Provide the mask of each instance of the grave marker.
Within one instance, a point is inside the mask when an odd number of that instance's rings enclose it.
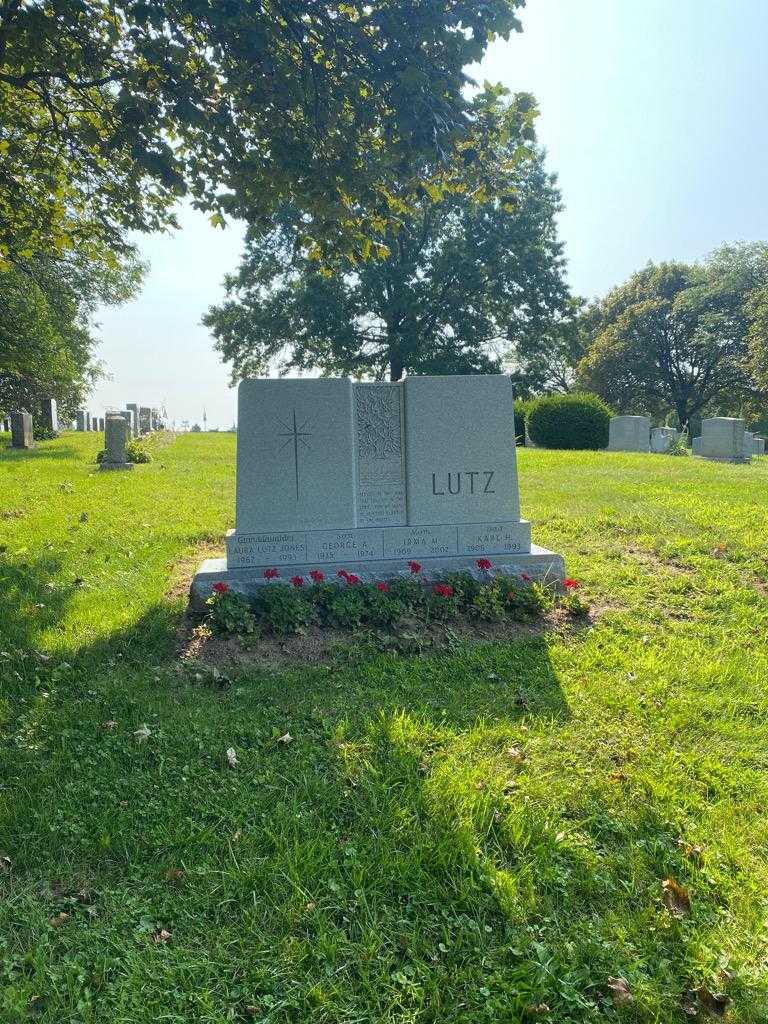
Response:
[[[520,518],[511,380],[502,374],[458,377],[410,377],[399,383],[355,383],[342,379],[242,381],[238,396],[236,527],[227,538],[227,558],[205,562],[192,588],[201,593],[221,576],[243,591],[265,584],[264,570],[278,568],[283,579],[318,568],[331,578],[339,567],[378,579],[409,573],[408,560],[420,561],[427,575],[474,566],[477,558],[488,556],[511,571],[558,580],[564,577],[563,557],[531,545],[530,524]]]
[[[23,410],[11,413],[11,443],[12,447],[22,449],[30,449],[34,447],[33,434],[33,424],[31,414]]]
[[[625,415],[612,417],[609,424],[609,438],[608,451],[643,452],[650,452],[650,419],[646,416]]]
[[[751,453],[745,456],[744,449],[744,420],[739,418],[714,417],[702,420],[701,448],[700,453],[702,457],[715,461],[732,462],[736,463],[747,462],[751,460]]]
[[[126,460],[126,444],[128,428],[128,422],[122,415],[107,415],[105,426],[105,454],[100,466],[100,470],[132,470],[134,465]]]
[[[51,431],[57,433],[59,429],[57,410],[57,404],[54,398],[43,398],[41,405],[41,421],[43,425]]]

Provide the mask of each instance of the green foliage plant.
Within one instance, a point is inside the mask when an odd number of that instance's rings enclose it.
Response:
[[[248,635],[254,633],[256,629],[256,621],[247,599],[228,588],[226,584],[215,584],[213,592],[206,602],[209,609],[208,618],[208,623],[214,633],[219,635],[236,634]]]
[[[260,589],[252,604],[256,613],[271,632],[279,636],[288,636],[302,631],[314,616],[314,608],[300,589],[290,585],[279,583],[272,583]]]
[[[531,409],[527,420],[529,433],[534,444],[543,448],[597,450],[607,447],[611,411],[608,405],[596,395],[587,393],[577,393],[565,395],[553,395],[538,399]]]

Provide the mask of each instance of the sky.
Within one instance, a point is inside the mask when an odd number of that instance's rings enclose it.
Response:
[[[523,32],[492,44],[481,66],[470,70],[478,80],[500,81],[514,91],[531,91],[540,105],[537,133],[547,151],[548,169],[558,175],[565,205],[559,221],[572,291],[588,298],[603,294],[650,260],[701,258],[722,242],[768,239],[768,0],[530,0],[522,13]],[[124,306],[100,312],[101,357],[110,375],[96,389],[88,405],[94,411],[131,402],[166,408],[171,421],[201,422],[205,411],[208,425],[226,429],[235,421],[236,391],[229,389],[229,372],[216,355],[211,337],[199,321],[208,307],[222,298],[222,277],[237,267],[243,235],[241,227],[212,228],[206,217],[184,206],[179,213],[181,230],[172,235],[138,236],[136,240],[151,269],[140,297]]]

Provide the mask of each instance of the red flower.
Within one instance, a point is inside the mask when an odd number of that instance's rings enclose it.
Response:
[[[349,575],[348,571],[344,569],[342,569],[337,572],[337,577],[343,579],[347,580]]]
[[[345,578],[348,585],[352,586],[356,585],[360,583],[360,577],[354,574],[347,573]]]
[[[486,558],[482,558],[478,559],[476,563],[479,569],[485,571],[492,569],[492,562]]]
[[[325,580],[325,576],[321,571],[317,570],[312,570],[309,574],[312,580],[316,583],[320,583]]]
[[[279,572],[276,568],[272,568],[264,571],[263,575],[265,579],[270,580],[275,579],[279,577]]]
[[[220,595],[224,594],[228,592],[230,588],[226,583],[222,582],[216,582],[212,588],[214,592]]]
[[[454,589],[450,585],[444,584],[436,584],[433,589],[435,594],[446,599],[452,598],[454,595]]]
[[[579,584],[577,580],[569,578],[566,578],[563,583],[563,585],[566,589],[570,590],[578,588]]]
[[[529,583],[533,580],[532,579],[527,573],[521,573],[521,578],[523,582]]]
[[[291,584],[295,587],[299,588],[304,586],[304,578],[301,576],[295,576],[290,579]]]
[[[376,589],[384,593],[388,592],[389,588],[388,584],[384,582],[378,582],[376,585]]]
[[[422,571],[422,565],[416,561],[411,560],[407,563],[412,574],[417,575]]]

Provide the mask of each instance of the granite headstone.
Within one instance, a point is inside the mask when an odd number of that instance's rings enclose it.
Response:
[[[128,421],[121,415],[115,414],[106,416],[105,431],[105,454],[100,466],[100,470],[133,470],[133,463],[126,460],[126,446],[128,427]]]
[[[625,415],[612,417],[609,424],[609,451],[644,452],[650,452],[650,419],[646,416]]]
[[[715,461],[740,463],[750,461],[752,456],[744,454],[744,420],[739,418],[713,417],[702,420],[701,449],[700,453],[702,457]]]
[[[41,421],[43,426],[53,432],[58,432],[59,429],[56,400],[52,398],[43,398],[41,405]]]
[[[11,443],[12,447],[22,449],[30,449],[34,447],[33,434],[33,423],[31,413],[22,410],[11,414]]]
[[[487,557],[513,571],[540,578],[563,579],[563,557],[531,545],[530,524],[520,517],[511,380],[505,375],[409,377],[399,383],[356,383],[343,379],[242,381],[238,395],[236,527],[227,537],[227,558],[205,562],[193,585],[200,592],[222,578],[244,591],[265,583],[264,571],[277,567],[282,576],[306,575],[314,568],[332,576],[340,567],[378,580],[408,573],[408,560],[419,560],[426,575],[475,566],[476,559]]]

